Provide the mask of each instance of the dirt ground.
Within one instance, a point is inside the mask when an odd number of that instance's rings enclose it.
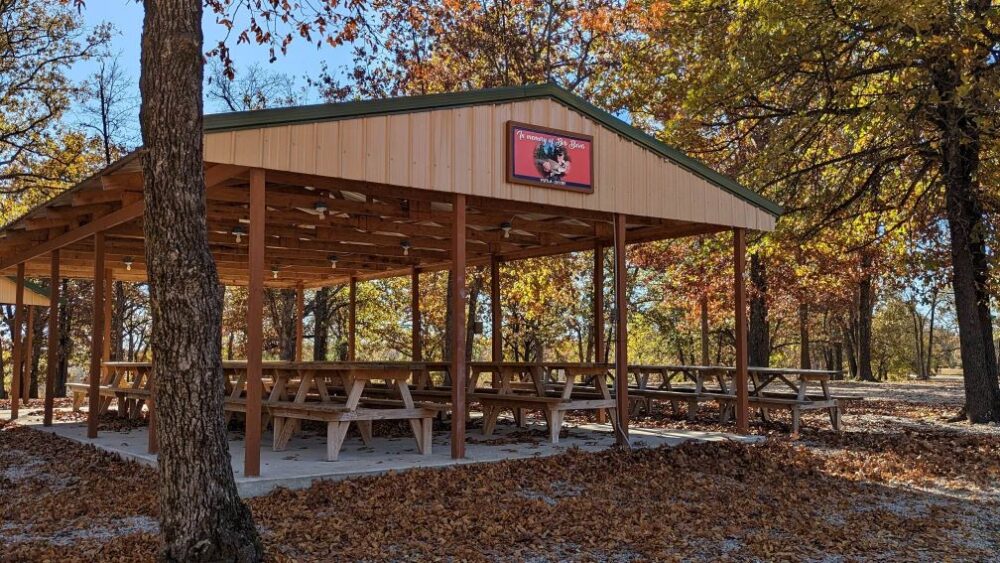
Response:
[[[325,482],[301,491],[280,490],[250,502],[270,558],[277,561],[383,560],[598,561],[684,560],[689,561],[1000,561],[1000,429],[946,422],[961,406],[961,380],[946,378],[929,383],[881,384],[838,384],[835,393],[866,396],[844,416],[845,431],[834,433],[823,415],[808,414],[800,440],[787,439],[787,416],[765,423],[755,420],[752,432],[769,437],[758,443],[690,443],[677,448],[593,453],[573,452],[557,457],[437,470],[423,470],[338,482]],[[154,559],[157,547],[156,472],[75,443],[8,423],[0,428],[0,561],[129,561]],[[635,425],[731,430],[707,407],[694,422],[659,406],[635,420]]]

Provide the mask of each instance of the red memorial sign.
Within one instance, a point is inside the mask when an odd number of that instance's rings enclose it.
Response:
[[[554,188],[558,188],[585,193],[593,193],[593,140],[591,136],[510,121],[507,124],[507,182]]]

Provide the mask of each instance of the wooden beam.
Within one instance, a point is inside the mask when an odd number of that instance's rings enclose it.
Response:
[[[456,194],[453,203],[452,261],[451,314],[452,314],[450,379],[452,388],[452,415],[451,454],[453,459],[460,459],[465,457],[466,381],[466,358],[465,303],[466,253],[465,237],[466,233],[466,198],[464,194]]]
[[[356,290],[357,282],[356,278],[352,277],[349,282],[349,302],[348,335],[348,361],[356,361]]]
[[[628,432],[629,413],[628,382],[627,289],[627,275],[625,250],[626,226],[626,217],[622,214],[616,214],[614,223],[615,229],[615,304],[616,326],[615,373],[616,407],[618,419],[618,430],[616,434],[616,444],[623,447],[629,447]]]
[[[746,238],[744,229],[737,228],[733,230],[734,240],[733,250],[734,272],[735,329],[736,369],[735,377],[736,393],[736,427],[738,433],[745,435],[748,431],[748,417],[749,411],[748,392],[748,339],[747,308],[745,282],[746,250]]]
[[[295,349],[295,361],[299,362],[303,361],[304,324],[304,294],[305,290],[301,281],[296,284],[296,326]]]
[[[88,438],[93,439],[97,438],[98,432],[98,422],[101,398],[99,394],[99,388],[102,382],[101,378],[105,313],[104,303],[105,273],[105,235],[101,232],[97,232],[94,237],[93,319],[91,337],[91,351],[89,379],[89,395],[87,420],[88,424]]]
[[[17,264],[90,237],[96,234],[142,217],[144,210],[144,202],[140,200],[127,203],[118,210],[99,217],[88,223],[58,236],[28,247],[14,254],[0,259],[0,271]],[[238,174],[247,171],[246,167],[221,165],[209,168],[205,173],[206,187],[212,187]],[[78,203],[89,204],[105,200],[101,199],[81,199]],[[116,198],[121,199],[121,195],[117,191],[113,192],[112,202]],[[77,194],[73,197],[83,197],[83,194]]]
[[[239,175],[246,173],[250,168],[242,166],[223,164],[217,164],[208,167],[205,171],[204,176],[205,184],[206,188],[211,188]]]
[[[250,173],[250,182],[249,211],[250,221],[248,237],[249,241],[249,280],[247,318],[247,382],[245,452],[244,475],[248,477],[260,476],[260,456],[262,425],[262,394],[263,326],[264,257],[264,239],[266,219],[265,194],[265,172],[260,169],[252,169]]]
[[[14,324],[12,338],[13,343],[12,358],[13,365],[12,370],[12,378],[10,398],[11,406],[11,419],[16,420],[19,415],[19,405],[21,394],[22,372],[23,368],[22,353],[22,328],[24,313],[24,292],[25,264],[22,262],[17,265]]]
[[[116,174],[104,175],[100,177],[101,188],[106,191],[117,190],[130,190],[141,191],[144,186],[144,181],[142,172],[129,172]]]
[[[490,284],[491,306],[492,360],[495,363],[503,361],[503,347],[502,324],[500,269],[500,260],[495,256],[493,256],[490,264],[491,280]]]
[[[16,254],[0,260],[0,270],[4,269],[79,241],[111,228],[141,217],[144,209],[144,203],[140,201],[129,205],[66,233],[21,251]]]
[[[52,426],[54,402],[54,383],[59,370],[60,330],[60,292],[61,288],[60,269],[60,250],[51,251],[50,290],[48,329],[47,374],[45,388],[43,426]]]
[[[416,362],[422,361],[422,333],[421,320],[420,297],[420,273],[419,269],[415,268],[411,270],[411,327],[412,325],[411,340],[412,351],[411,354],[412,360]]]

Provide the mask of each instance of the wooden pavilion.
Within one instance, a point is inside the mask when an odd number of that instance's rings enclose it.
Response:
[[[465,270],[470,265],[490,265],[492,272],[492,334],[501,335],[499,265],[504,262],[596,249],[595,288],[603,288],[603,251],[614,248],[616,339],[613,379],[619,429],[628,431],[627,360],[624,248],[627,244],[733,230],[737,332],[736,403],[737,430],[746,431],[748,407],[744,273],[745,231],[773,229],[781,208],[770,201],[553,84],[213,115],[205,117],[205,171],[208,235],[222,284],[249,287],[245,409],[247,421],[245,475],[259,475],[262,401],[262,307],[264,287],[297,288],[300,320],[298,355],[301,351],[302,294],[305,289],[349,283],[351,300],[349,360],[354,361],[354,288],[357,281],[411,275],[413,284],[413,361],[421,361],[419,273],[451,269],[453,326],[465,326]],[[144,208],[140,149],[7,225],[0,233],[0,274],[16,275],[20,296],[26,278],[91,278],[95,285],[94,323],[89,385],[91,435],[97,432],[98,391],[107,323],[111,280],[144,281],[146,276],[142,220]],[[448,365],[453,422],[465,419],[467,369],[464,333],[454,330]],[[451,455],[464,456],[465,425],[452,423]],[[595,291],[594,323],[603,328],[603,291]],[[493,338],[493,362],[503,362],[500,338]],[[51,307],[58,306],[58,284],[52,284]],[[58,339],[58,324],[51,324],[49,338]],[[46,401],[46,424],[51,421],[51,401]]]

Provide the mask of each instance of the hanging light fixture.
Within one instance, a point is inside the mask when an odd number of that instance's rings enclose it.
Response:
[[[500,227],[503,233],[503,239],[509,239],[512,228],[512,225],[510,221],[505,221],[501,223]]]
[[[326,214],[329,209],[328,205],[323,201],[321,200],[316,202],[314,206],[314,210],[319,214],[320,219],[324,219]]]
[[[337,267],[338,257],[335,255],[330,255],[328,258],[329,261],[331,266],[331,269],[336,269]]]
[[[236,243],[239,244],[242,242],[242,237],[246,235],[247,233],[246,229],[240,225],[236,225],[230,233],[236,237]]]
[[[274,265],[271,270],[272,275],[272,279],[277,279],[279,275],[280,270],[278,266]]]
[[[126,256],[128,257],[123,258],[123,263],[125,266],[127,271],[131,271],[132,270],[133,262],[134,264],[133,259],[131,256]]]
[[[400,245],[403,250],[403,254],[404,256],[408,256],[411,248],[411,243],[407,240],[403,240]]]

